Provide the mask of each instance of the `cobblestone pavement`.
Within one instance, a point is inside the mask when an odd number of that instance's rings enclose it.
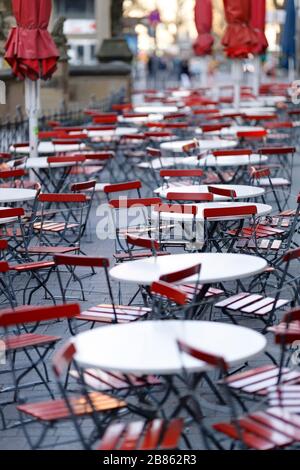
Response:
[[[65,422],[52,428],[46,440],[46,448],[53,449],[80,449],[80,445],[76,442],[76,435],[73,426],[70,422]],[[96,238],[96,229],[97,219],[95,209],[91,215],[91,221],[88,236],[85,238],[83,248],[86,253],[93,256],[103,256],[112,258],[113,250],[113,241],[101,241]],[[109,301],[106,291],[103,273],[99,273],[96,275],[83,280],[88,291],[87,302],[80,302],[85,307],[90,306]],[[15,428],[0,431],[0,449],[28,449],[28,444],[20,427],[13,427]],[[48,334],[59,334],[62,338],[62,342],[70,336],[65,322],[59,322],[45,326],[44,331]],[[45,399],[45,390],[39,386],[35,386],[23,392],[23,395],[32,401]],[[217,410],[213,403],[210,407],[205,410],[205,415],[208,423],[218,417],[218,419],[226,417],[227,409]],[[15,405],[10,405],[3,408],[8,425],[12,425],[16,421],[17,417]],[[201,449],[203,446],[197,430],[193,425],[189,430],[189,437],[195,449]],[[299,188],[300,166],[296,161],[292,194],[293,194],[292,200],[294,201]],[[123,301],[126,302],[134,292],[134,288],[125,284],[122,285]],[[49,281],[49,288],[58,296],[58,291],[56,277],[52,276]],[[31,436],[35,437],[39,436],[40,428],[38,425],[31,425],[30,430]],[[257,365],[266,361],[266,357],[263,354],[250,364]],[[47,303],[46,300],[38,296],[34,299],[36,304]],[[0,376],[0,387],[9,382],[7,378]],[[204,387],[201,392],[209,399],[211,397],[208,391]],[[268,349],[273,352],[272,339],[270,336]],[[21,276],[16,285],[22,286],[24,280]],[[73,444],[64,444],[66,440],[71,441],[75,440]],[[55,390],[56,386],[53,380],[50,385]],[[125,419],[137,419],[132,415]],[[86,429],[88,432],[90,426],[87,422]],[[78,292],[73,292],[74,297],[78,296]],[[118,286],[114,284],[115,292]],[[2,397],[0,393],[0,402]]]

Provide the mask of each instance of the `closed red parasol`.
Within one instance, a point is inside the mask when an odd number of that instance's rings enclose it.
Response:
[[[247,58],[250,53],[252,54],[258,43],[258,38],[257,34],[250,24],[251,16],[251,0],[223,0],[227,25],[226,31],[222,41],[222,43],[225,48],[226,55],[230,58],[242,59]]]
[[[257,34],[258,39],[258,43],[256,47],[251,51],[257,55],[263,55],[268,47],[268,43],[267,39],[265,35],[266,10],[266,0],[251,0],[251,19],[250,23],[252,28],[254,29]]]
[[[12,68],[15,75],[21,79],[29,78],[30,80],[49,79],[56,70],[59,54],[51,36],[47,30],[50,18],[52,5],[52,0],[12,0],[13,11],[17,22],[17,27],[12,29],[6,44],[6,53],[5,58]]]
[[[212,4],[211,0],[196,0],[195,7],[195,22],[198,34],[198,37],[193,46],[194,47],[194,51],[197,56],[201,56],[210,55],[212,51],[212,47],[214,42],[214,39],[211,33],[212,27],[213,16],[212,11]]]

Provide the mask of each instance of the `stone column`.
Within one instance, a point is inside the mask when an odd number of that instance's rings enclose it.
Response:
[[[95,0],[95,15],[97,27],[97,38],[99,42],[100,47],[103,41],[103,40],[111,37],[111,0]]]

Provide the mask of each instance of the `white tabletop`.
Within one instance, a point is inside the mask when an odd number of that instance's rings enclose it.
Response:
[[[35,190],[20,188],[0,188],[0,204],[11,203],[27,201],[34,200],[36,196],[36,192]]]
[[[209,155],[199,160],[195,157],[174,156],[170,157],[163,157],[159,159],[155,159],[151,160],[151,164],[147,161],[139,164],[138,167],[144,169],[154,168],[152,169],[157,170],[164,168],[170,168],[179,166],[194,167],[202,167],[200,168],[211,167],[215,168],[222,167],[234,167],[254,165],[265,163],[268,161],[268,157],[257,154],[241,156],[214,157],[213,155]]]
[[[76,361],[83,366],[139,375],[146,375],[150,374],[165,375],[177,374],[181,372],[183,366],[190,371],[199,372],[209,370],[208,366],[202,362],[185,355],[179,353],[176,341],[181,340],[192,346],[208,353],[223,356],[230,366],[245,362],[262,352],[266,346],[266,338],[253,330],[246,328],[223,323],[195,321],[175,321],[136,322],[124,325],[115,325],[86,332],[76,336],[73,340],[76,346],[77,353],[75,357]]]
[[[246,107],[241,107],[239,108],[238,112],[246,115],[251,117],[251,115],[261,115],[259,114],[266,115],[276,113],[276,108],[272,107],[264,107],[262,106],[258,107],[254,107],[248,106]],[[229,114],[236,113],[237,111],[235,108],[225,108],[220,111],[220,113],[224,116],[228,115]]]
[[[161,121],[165,118],[163,114],[150,114],[147,116],[141,116],[129,117],[119,116],[118,118],[118,122],[122,123],[143,125],[144,123]]]
[[[208,150],[226,149],[233,148],[237,146],[237,141],[233,140],[224,140],[214,139],[212,140],[198,140],[199,144],[199,148],[195,149],[195,153]],[[179,141],[165,142],[160,145],[161,150],[164,151],[176,153],[183,153],[183,147],[194,142],[191,140],[186,141]]]
[[[263,155],[257,154],[253,154],[249,156],[245,155],[220,157],[214,157],[213,155],[209,155],[199,160],[195,157],[187,157],[181,162],[188,166],[213,167],[235,167],[253,165],[264,163],[268,162],[268,157]]]
[[[37,158],[28,158],[26,162],[23,166],[24,168],[29,169],[46,169],[50,167],[51,168],[58,168],[69,167],[75,165],[75,162],[67,162],[53,163],[49,164],[48,162],[48,158],[46,157],[39,157]]]
[[[154,282],[158,281],[161,276],[177,271],[189,268],[197,264],[201,264],[200,280],[201,284],[211,284],[236,280],[249,277],[263,272],[267,266],[267,262],[262,258],[247,255],[239,254],[207,253],[194,253],[192,254],[177,254],[154,258],[155,257],[119,264],[110,270],[110,276],[116,280],[142,285],[150,285]],[[197,276],[188,279],[189,282],[197,282]]]
[[[55,145],[51,142],[45,141],[43,141],[38,144],[38,153],[41,155],[53,155],[51,154],[70,152],[76,151],[83,150],[87,149],[87,146],[85,144],[71,145]],[[15,149],[12,145],[9,151],[13,152],[15,151],[20,154],[26,154],[26,155],[30,154],[30,150],[29,146],[27,147],[23,147]]]
[[[178,111],[178,107],[177,106],[173,106],[161,105],[162,106],[154,105],[142,105],[134,108],[134,112],[139,113],[163,114],[174,113]]]
[[[236,200],[255,198],[264,195],[266,189],[255,186],[238,185],[224,184],[198,185],[178,185],[171,183],[168,188],[166,186],[156,189],[154,192],[163,198],[166,198],[168,193],[174,192],[183,194],[188,193],[208,193],[208,187],[214,187],[220,189],[224,189],[236,192]],[[231,198],[214,194],[214,201],[226,201],[231,200]]]
[[[192,205],[197,206],[198,210],[196,217],[196,221],[204,221],[204,209],[221,208],[230,208],[253,205],[257,207],[257,217],[265,216],[271,213],[273,209],[270,205],[256,203],[234,202],[210,202],[206,203],[194,204]],[[186,221],[193,220],[194,216],[191,214],[173,213],[175,214],[166,213],[162,212],[160,215],[162,221],[163,220]],[[233,216],[235,217],[226,218],[226,220],[238,220],[240,217]],[[154,220],[156,218],[155,213],[153,215]],[[223,217],[217,220],[222,220],[225,218]]]
[[[263,127],[255,126],[233,126],[229,127],[223,128],[221,130],[209,132],[205,134],[210,135],[216,135],[224,137],[230,136],[233,137],[237,137],[237,133],[240,132],[261,131],[265,130],[264,129]],[[202,135],[203,133],[202,129],[200,128],[195,130],[197,135]]]
[[[93,130],[91,131],[87,130],[88,137],[91,138],[99,138],[104,137],[102,138],[109,137],[107,138],[114,137],[121,137],[121,136],[130,134],[131,135],[138,133],[138,129],[137,129],[133,127],[119,127],[113,130]]]

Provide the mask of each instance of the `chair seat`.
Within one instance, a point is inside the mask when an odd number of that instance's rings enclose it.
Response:
[[[283,244],[282,240],[259,238],[261,239],[257,240],[241,238],[236,244],[235,247],[241,249],[249,249],[253,250],[255,249],[264,250],[279,251]]]
[[[47,255],[47,254],[51,255],[56,254],[63,254],[75,251],[78,251],[79,247],[73,247],[53,246],[38,246],[34,247],[29,247],[27,250],[23,249],[16,250],[20,253],[38,254],[42,254]]]
[[[189,300],[193,300],[195,293],[195,285],[191,284],[185,284],[179,286],[180,290],[181,290],[186,294],[187,294]],[[205,299],[212,298],[219,296],[224,295],[224,291],[219,289],[214,288],[210,288],[206,294],[205,295]],[[200,292],[204,286],[200,285],[197,288],[197,293],[201,293]]]
[[[55,265],[54,261],[43,261],[39,262],[33,262],[16,265],[10,265],[10,270],[18,272],[36,271],[37,270],[48,269],[54,267]]]
[[[114,258],[118,261],[121,262],[137,260],[139,259],[153,257],[153,253],[150,251],[142,251],[138,252],[134,252],[130,255],[127,253],[118,253],[114,254]],[[157,252],[156,255],[158,257],[170,255],[170,253],[166,252]]]
[[[214,429],[237,441],[241,440],[249,448],[257,450],[270,450],[291,445],[295,442],[299,441],[300,437],[300,417],[296,416],[281,408],[270,408],[265,411],[249,414],[238,419],[239,428],[241,432],[239,432],[236,426],[229,422],[218,423],[213,425]]]
[[[236,391],[243,393],[261,396],[266,396],[271,388],[277,385],[278,383],[280,371],[279,367],[272,365],[266,365],[239,373],[233,375],[223,380],[228,386]],[[286,368],[282,368],[281,381],[282,384],[291,384],[300,383],[300,372]]]
[[[169,450],[178,448],[179,442],[183,428],[183,420],[178,419],[167,422],[157,419],[153,421],[145,423],[143,422],[135,422],[127,424],[123,423],[110,425],[104,435],[98,448],[101,451],[110,450],[108,451],[118,450],[122,451],[139,450],[147,451],[154,450]]]
[[[248,314],[261,317],[269,314],[274,308],[274,304],[276,303],[275,309],[278,309],[290,303],[290,301],[285,299],[279,299],[277,302],[274,298],[270,297],[264,297],[260,295],[256,294],[247,293],[243,292],[244,293],[237,294],[222,301],[216,304],[215,307],[224,309],[229,310],[233,313],[239,313]]]
[[[85,165],[83,166],[77,166],[73,167],[71,171],[71,175],[83,175],[90,176],[102,171],[104,167],[101,165],[97,166],[95,165],[93,166]]]
[[[284,178],[271,178],[272,185],[275,187],[282,186],[291,186],[291,182],[288,180]],[[259,186],[266,187],[270,187],[270,182],[268,178],[263,178],[259,180]]]
[[[48,232],[56,233],[63,232],[67,230],[70,230],[79,226],[79,224],[67,224],[64,222],[48,222],[40,223],[42,222],[38,222],[33,225],[34,230]]]
[[[113,307],[112,305],[97,305],[99,306],[92,307],[87,310],[83,312],[75,318],[82,321],[89,321],[93,322],[110,324],[115,322],[116,320]],[[117,318],[117,323],[126,323],[138,320],[142,318],[147,316],[151,311],[151,309],[143,307],[125,306],[115,306],[115,310]]]
[[[300,385],[281,385],[283,386],[278,386],[271,389],[268,394],[268,400],[269,406],[274,407],[278,407],[283,408],[290,412],[294,414],[300,414]]]
[[[98,392],[89,393],[89,399],[83,396],[69,398],[74,416],[83,416],[92,414],[93,408],[98,412],[105,412],[120,409],[126,407],[126,403],[123,401]],[[64,399],[57,399],[59,400],[54,400],[42,402],[22,405],[17,407],[18,410],[41,421],[54,421],[68,419],[71,417],[70,411]],[[90,400],[93,405],[91,407]]]
[[[277,237],[285,233],[285,231],[281,229],[273,227],[268,226],[263,224],[258,224],[257,226],[253,227],[244,227],[241,231],[235,230],[228,231],[228,235],[229,234],[233,236],[238,235],[241,237],[246,238],[263,238],[273,236],[277,236]]]
[[[56,336],[51,336],[35,334],[23,334],[21,335],[11,336],[6,338],[5,343],[7,350],[13,351],[26,348],[42,346],[47,344],[55,343],[61,340],[61,338]]]
[[[95,390],[103,392],[113,391],[118,390],[126,390],[131,386],[140,388],[158,386],[156,385],[161,385],[162,382],[155,376],[146,376],[140,377],[129,374],[126,378],[123,374],[119,373],[106,372],[101,370],[91,369],[86,369],[84,372],[84,380],[86,384]],[[77,379],[79,378],[77,371],[73,370],[70,373],[71,376]]]

